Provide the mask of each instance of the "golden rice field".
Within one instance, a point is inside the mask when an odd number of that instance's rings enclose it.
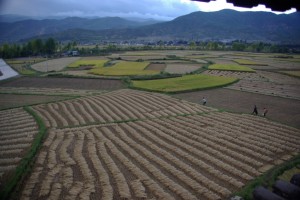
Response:
[[[86,66],[99,67],[103,67],[103,65],[109,60],[102,60],[96,59],[98,60],[83,59],[79,59],[81,60],[76,60],[76,61],[69,64],[68,67],[71,68],[77,68],[81,66]]]
[[[25,182],[22,192],[21,199],[165,199],[225,199],[250,181],[275,165],[281,163],[300,152],[300,133],[298,129],[279,124],[260,117],[220,112],[215,109],[181,100],[176,99],[166,95],[123,89],[99,95],[91,96],[70,100],[33,106],[36,113],[41,116],[49,130],[48,135],[42,146],[31,174]]]
[[[116,63],[112,66],[106,67],[102,67],[91,69],[89,72],[93,74],[99,75],[112,76],[121,76],[140,75],[149,75],[158,74],[161,72],[158,70],[150,70],[144,69],[151,63],[145,62],[131,62],[124,61]]]

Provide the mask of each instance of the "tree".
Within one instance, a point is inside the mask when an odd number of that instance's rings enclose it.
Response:
[[[54,39],[52,38],[50,38],[46,40],[45,45],[45,50],[47,54],[51,55],[55,53],[56,49],[56,43]]]
[[[192,40],[189,44],[190,49],[195,49],[196,45],[197,44],[193,41]]]
[[[44,47],[43,41],[40,39],[36,39],[32,41],[32,47],[34,56],[35,55],[41,55],[43,53]]]

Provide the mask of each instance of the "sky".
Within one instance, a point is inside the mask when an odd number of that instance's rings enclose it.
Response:
[[[226,3],[226,0],[218,0],[207,3],[193,2],[189,0],[0,0],[0,14],[15,14],[27,16],[42,17],[50,16],[59,17],[77,16],[80,17],[94,17],[117,16],[127,18],[150,18],[160,20],[171,20],[179,16],[188,14],[197,11],[206,11],[204,12],[218,11],[224,9],[233,9],[241,11],[271,11],[270,9],[266,9],[265,6],[259,6],[250,10],[250,9],[235,7],[231,4]],[[288,13],[295,12],[295,9],[288,12]]]

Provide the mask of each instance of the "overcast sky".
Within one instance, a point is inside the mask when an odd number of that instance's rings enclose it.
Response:
[[[148,18],[152,18],[162,20],[170,20],[182,15],[188,14],[195,11],[217,11],[225,8],[243,11],[248,11],[249,9],[235,7],[231,4],[227,4],[225,0],[218,0],[207,3],[192,2],[188,0],[0,0],[0,14],[16,14],[30,16],[78,16],[83,17],[100,16],[98,17],[110,16]],[[259,6],[251,11],[268,11],[264,6]]]

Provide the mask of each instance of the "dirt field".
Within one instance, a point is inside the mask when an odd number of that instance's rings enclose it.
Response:
[[[152,70],[163,71],[165,70],[166,66],[165,64],[158,64],[150,63],[152,64],[148,65],[146,69],[148,70]]]
[[[165,68],[165,72],[167,72],[171,74],[183,74],[188,73],[194,71],[198,69],[203,65],[199,64],[185,64],[181,63],[183,64],[167,64],[167,67]]]
[[[113,90],[117,89],[124,88],[123,82],[119,80],[97,79],[93,79],[71,78],[54,78],[44,77],[46,78],[39,77],[41,78],[35,77],[23,77],[21,78],[15,79],[8,82],[0,82],[0,87],[26,87],[47,88],[59,88],[66,89],[99,90]]]
[[[289,125],[300,128],[300,101],[298,100],[284,98],[252,93],[238,91],[227,89],[212,89],[214,90],[201,91],[179,94],[174,95],[175,97],[187,100],[193,102],[197,103],[201,103],[202,98],[205,97],[207,100],[207,105],[212,107],[240,113],[251,113],[255,103],[259,110],[260,116],[264,107],[268,108],[269,112],[267,115],[267,118]]]
[[[26,95],[8,94],[0,94],[0,110],[10,108],[23,106],[49,102],[63,100],[68,98],[66,97],[54,96],[36,95]]]
[[[36,70],[38,71],[45,72],[55,71],[59,71],[63,69],[68,65],[73,62],[81,58],[79,57],[67,57],[65,58],[60,58],[46,61],[34,64],[31,67]]]

